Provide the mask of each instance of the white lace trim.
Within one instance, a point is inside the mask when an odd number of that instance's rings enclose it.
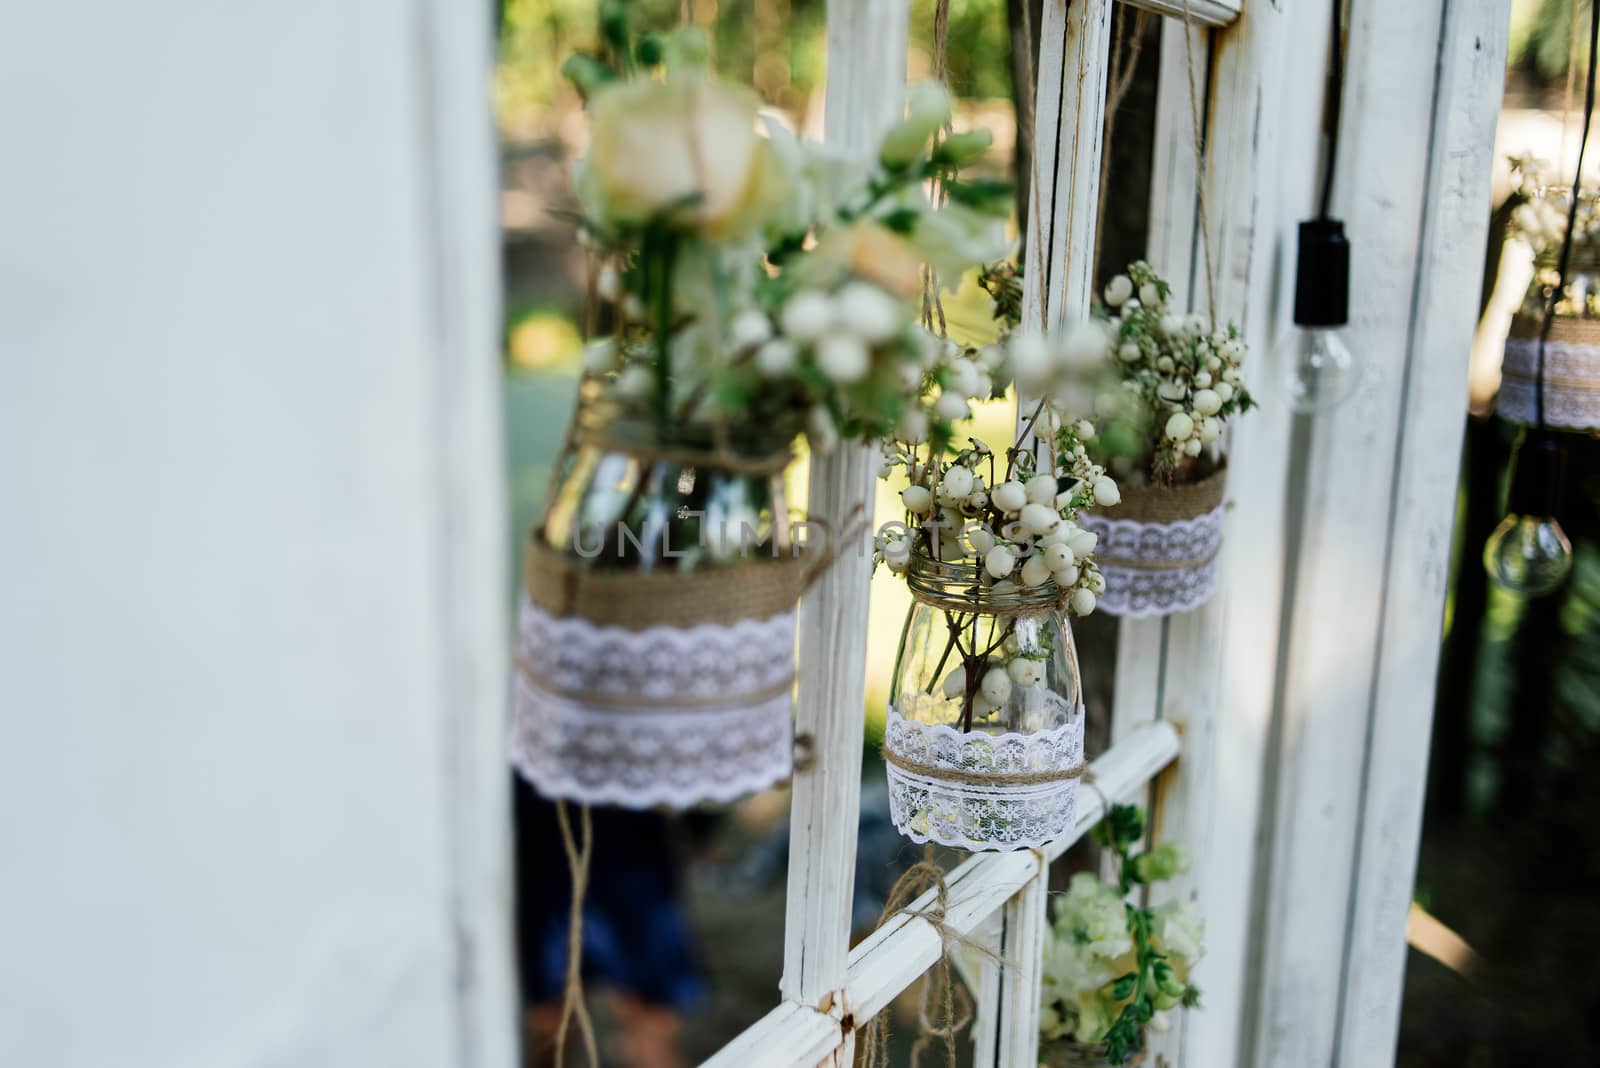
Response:
[[[891,819],[900,832],[918,843],[932,841],[969,850],[1013,850],[1041,847],[1069,832],[1075,818],[1079,777],[1025,784],[959,781],[908,770],[891,762],[887,767]],[[883,750],[909,761],[971,776],[1072,770],[1084,766],[1084,716],[1082,708],[1070,713],[1061,727],[1039,732],[992,735],[982,731],[959,732],[950,726],[925,724],[903,718],[892,704],[888,710]],[[1058,694],[1045,694],[1058,716],[1066,714],[1067,704]]]
[[[1099,609],[1116,616],[1143,618],[1191,610],[1207,602],[1216,593],[1217,555],[1221,546],[1224,508],[1220,506],[1200,516],[1170,524],[1087,515],[1080,520],[1083,527],[1100,535],[1096,551],[1106,588],[1098,600]]]
[[[791,695],[787,683],[792,679],[795,611],[729,625],[702,624],[687,628],[653,627],[638,631],[551,616],[523,596],[520,615],[519,660],[513,691],[511,757],[518,770],[548,797],[640,808],[662,805],[683,808],[706,802],[726,802],[766,788],[790,776],[792,761]]]
[[[1567,429],[1590,430],[1600,429],[1600,346],[1553,340],[1547,343],[1545,365],[1545,422],[1549,426]],[[1538,338],[1511,338],[1506,341],[1502,381],[1497,400],[1499,414],[1510,421],[1530,425],[1537,422],[1537,386]]]

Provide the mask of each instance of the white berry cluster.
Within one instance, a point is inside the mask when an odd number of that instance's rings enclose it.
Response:
[[[1035,470],[1031,450],[1011,449],[1005,474],[997,478],[996,455],[986,444],[975,441],[947,462],[921,463],[916,456],[885,445],[885,473],[904,466],[910,483],[901,493],[907,514],[907,529],[888,528],[878,539],[877,555],[893,572],[904,572],[914,551],[945,562],[972,563],[986,587],[1001,593],[1014,586],[1033,588],[1052,581],[1075,615],[1089,615],[1105,585],[1093,556],[1098,536],[1074,522],[1081,510],[1094,504],[1113,505],[1121,498],[1116,484],[1080,445],[1068,454],[1071,464],[1062,469],[1063,476]]]
[[[1524,316],[1542,317],[1551,293],[1560,283],[1559,254],[1568,226],[1572,192],[1571,185],[1552,185],[1549,162],[1529,156],[1512,157],[1512,169],[1522,203],[1513,210],[1508,225],[1508,236],[1528,244],[1536,256],[1537,268],[1520,310]],[[1556,306],[1558,316],[1600,316],[1600,294],[1593,285],[1572,287],[1572,276],[1578,273],[1593,274],[1600,255],[1600,188],[1586,187],[1579,190],[1574,232],[1572,264],[1580,265],[1576,270],[1569,265],[1569,285]],[[1574,296],[1583,301],[1582,308],[1574,301]]]
[[[1114,364],[1122,386],[1096,399],[1096,413],[1108,422],[1133,427],[1141,440],[1140,465],[1147,459],[1151,480],[1160,485],[1180,480],[1195,468],[1195,462],[1220,436],[1226,419],[1253,406],[1239,367],[1247,350],[1234,325],[1216,329],[1200,315],[1181,315],[1169,307],[1170,287],[1142,260],[1111,279],[1102,295],[1115,332]]]

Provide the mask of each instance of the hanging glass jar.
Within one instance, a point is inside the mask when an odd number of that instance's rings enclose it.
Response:
[[[796,601],[814,564],[794,544],[782,485],[792,433],[716,440],[706,427],[660,425],[583,404],[553,485],[544,521],[526,540],[514,693],[512,757],[521,772],[547,797],[639,808],[723,802],[769,787],[791,774],[791,698]]]
[[[1567,281],[1557,299],[1543,351],[1543,425],[1559,430],[1600,431],[1600,248],[1581,243],[1573,248],[1567,271]],[[1548,302],[1560,281],[1558,242],[1537,256],[1533,280],[1512,324],[1505,348],[1497,410],[1504,419],[1527,425],[1540,424],[1540,344]]]
[[[987,583],[977,563],[937,561],[917,550],[904,569],[914,600],[903,630],[890,695],[884,744],[892,820],[908,838],[974,850],[1011,850],[1043,846],[1066,833],[1074,822],[1078,785],[1084,769],[1084,719],[1078,663],[1062,592],[1052,580],[1030,587],[1015,582]]]
[[[1098,605],[1111,615],[1135,618],[1167,615],[1200,607],[1214,596],[1223,529],[1226,461],[1198,481],[1164,486],[1122,486],[1120,503],[1085,514],[1080,523],[1099,537],[1097,555],[1107,586]]]

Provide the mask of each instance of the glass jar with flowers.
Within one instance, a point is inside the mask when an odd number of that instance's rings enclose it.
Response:
[[[1146,1030],[1166,1030],[1173,1010],[1198,1006],[1199,991],[1188,979],[1203,952],[1204,921],[1193,903],[1174,901],[1154,906],[1135,904],[1129,897],[1185,871],[1188,862],[1181,847],[1168,843],[1135,853],[1144,838],[1144,814],[1138,807],[1115,804],[1093,833],[1114,859],[1117,881],[1107,884],[1086,871],[1074,874],[1067,893],[1055,898],[1042,964],[1040,1065],[1044,1068],[1093,1068],[1144,1063]]]
[[[544,517],[526,541],[512,753],[521,771],[548,797],[640,807],[722,801],[771,785],[791,770],[790,708],[796,599],[828,559],[826,547],[801,538],[783,494],[783,475],[798,437],[822,453],[843,441],[946,434],[952,411],[993,388],[985,374],[952,375],[953,354],[916,321],[924,263],[951,279],[1001,249],[1009,192],[993,183],[963,183],[957,170],[987,147],[986,133],[935,136],[951,119],[949,95],[939,86],[917,86],[870,164],[846,160],[801,140],[760,110],[754,93],[711,76],[699,31],[635,32],[636,5],[620,0],[602,9],[600,49],[571,57],[564,69],[585,97],[591,144],[574,175],[580,210],[570,213],[593,260],[593,321],[608,327],[585,347],[579,409],[558,462]],[[952,195],[936,207],[923,189],[934,178]]]
[[[1123,490],[1120,502],[1086,517],[1083,525],[1101,536],[1101,558],[1108,588],[1101,605],[1114,615],[1145,617],[1190,610],[1206,602],[1215,591],[1216,559],[1221,543],[1226,467],[1221,438],[1227,420],[1255,406],[1240,371],[1246,348],[1235,326],[1217,327],[1200,315],[1180,315],[1170,306],[1171,288],[1142,260],[1112,278],[1105,288],[1103,314],[1115,332],[1107,375],[1095,405],[1100,427],[1093,454],[1113,472]]]

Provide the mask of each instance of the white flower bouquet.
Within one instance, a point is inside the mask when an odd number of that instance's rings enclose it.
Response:
[[[1114,805],[1094,834],[1116,859],[1117,883],[1105,883],[1086,871],[1074,874],[1067,893],[1056,898],[1042,964],[1041,1064],[1054,1068],[1134,1063],[1142,1059],[1146,1028],[1166,1030],[1172,1009],[1197,1006],[1200,993],[1188,980],[1203,951],[1204,923],[1196,907],[1190,902],[1170,902],[1149,908],[1128,902],[1130,891],[1167,880],[1186,869],[1188,863],[1180,846],[1166,843],[1135,855],[1132,850],[1143,839],[1144,814],[1134,806]]]
[[[1095,401],[1100,427],[1093,453],[1116,475],[1123,488],[1123,501],[1085,519],[1085,526],[1101,535],[1107,586],[1104,608],[1113,614],[1140,617],[1190,610],[1204,603],[1215,591],[1216,557],[1220,547],[1225,468],[1220,439],[1227,420],[1254,407],[1240,371],[1246,348],[1233,324],[1218,328],[1199,315],[1179,315],[1169,306],[1170,288],[1148,265],[1140,261],[1107,283],[1103,315],[1114,331],[1111,384]]]

